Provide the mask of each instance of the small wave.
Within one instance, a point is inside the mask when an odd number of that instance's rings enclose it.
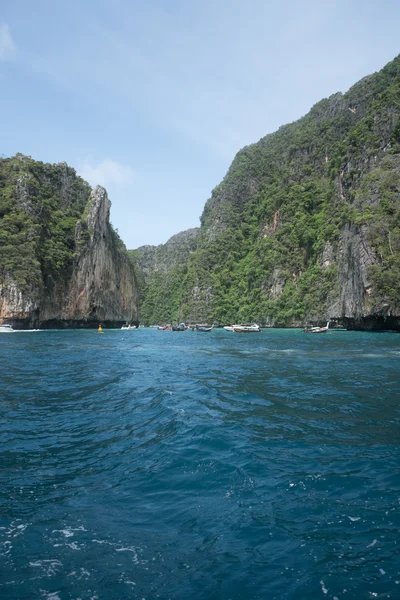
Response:
[[[326,594],[328,593],[328,589],[326,588],[323,580],[320,581],[322,591],[325,595]]]
[[[40,343],[41,336],[19,336],[14,348],[0,346],[2,468],[0,474],[0,570],[9,574],[7,593],[16,598],[40,598],[50,594],[80,598],[166,597],[207,599],[214,596],[310,598],[315,591],[323,598],[366,597],[372,591],[398,596],[399,577],[391,567],[397,559],[398,515],[398,366],[395,361],[398,342],[383,337],[371,347],[373,337],[361,334],[311,341],[287,332],[246,340],[217,334],[203,342],[191,334],[174,345],[175,338],[141,331],[140,351],[116,333],[100,341],[90,332],[60,332],[46,335],[46,344]],[[380,356],[370,360],[364,353]]]
[[[43,597],[47,600],[61,600],[61,598],[59,595],[60,591],[53,592],[49,592],[45,590],[40,590],[41,592],[42,597]]]
[[[29,566],[35,568],[40,568],[45,573],[46,577],[50,577],[56,575],[58,571],[62,568],[62,564],[60,560],[56,559],[44,559],[42,560],[33,561],[29,562]]]

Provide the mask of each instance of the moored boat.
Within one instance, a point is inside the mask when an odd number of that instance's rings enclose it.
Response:
[[[234,325],[233,327],[233,331],[237,333],[248,333],[261,332],[261,328],[256,324],[252,324],[254,325]]]
[[[324,327],[314,326],[316,327],[305,327],[303,331],[305,333],[324,333],[328,331],[329,329],[329,321],[328,321],[326,326]]]
[[[181,324],[172,327],[172,331],[185,331],[187,328],[185,324],[186,323],[179,323]]]
[[[209,332],[213,330],[214,326],[204,325],[198,325],[194,328],[192,328],[193,330],[201,332]]]

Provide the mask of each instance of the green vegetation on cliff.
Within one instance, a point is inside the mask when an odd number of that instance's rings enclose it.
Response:
[[[161,322],[165,319],[165,315],[169,315],[170,320],[179,320],[179,315],[181,311],[180,300],[184,292],[185,277],[188,271],[186,261],[196,250],[200,231],[197,227],[175,235],[165,244],[158,246],[143,246],[134,251],[130,251],[133,260],[137,266],[136,270],[139,283],[141,302],[141,320],[146,323],[155,322]]]
[[[18,320],[19,326],[54,326],[58,323],[67,326],[94,324],[99,320],[113,324],[137,319],[138,313],[135,272],[123,243],[109,221],[111,203],[104,188],[98,186],[94,190],[66,164],[45,164],[19,154],[14,157],[0,160],[0,319]]]
[[[35,161],[28,157],[19,154],[12,158],[0,159],[0,283],[4,283],[6,277],[11,276],[12,280],[22,291],[30,287],[45,284],[49,279],[58,280],[65,279],[70,273],[76,249],[75,238],[76,225],[82,216],[91,191],[90,186],[76,175],[75,171],[64,163],[53,165]],[[87,232],[81,235],[80,244],[90,237]]]
[[[399,56],[378,73],[363,79],[343,95],[339,93],[316,104],[306,116],[294,123],[285,126],[238,153],[222,183],[215,188],[203,211],[196,251],[187,256],[184,262],[165,271],[146,272],[141,313],[145,322],[178,320],[205,321],[219,323],[246,321],[285,325],[297,322],[322,320],[328,316],[360,318],[385,308],[393,314],[400,313],[400,62]]]

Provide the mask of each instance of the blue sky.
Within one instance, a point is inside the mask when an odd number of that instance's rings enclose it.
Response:
[[[237,150],[305,114],[319,99],[347,89],[360,78],[381,68],[399,53],[400,5],[399,0],[330,0],[288,0],[277,3],[266,0],[79,0],[15,0],[7,3],[3,0],[0,9],[0,98],[1,154],[8,156],[20,152],[46,162],[66,161],[93,185],[105,185],[112,201],[112,222],[129,248],[164,242],[173,234],[198,224],[202,209],[214,186],[222,180]]]

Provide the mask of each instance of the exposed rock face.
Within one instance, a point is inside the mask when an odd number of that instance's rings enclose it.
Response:
[[[37,290],[31,288],[30,293],[23,293],[12,280],[8,275],[3,285],[0,285],[0,319],[8,319],[29,320],[31,315],[33,315],[37,312],[38,308]]]
[[[164,274],[178,265],[186,262],[191,254],[196,250],[200,228],[192,228],[174,235],[164,244],[158,246],[144,245],[135,250],[136,261],[146,280],[149,275],[156,272]]]
[[[143,246],[130,252],[137,267],[138,279],[140,284],[141,308],[141,319],[145,324],[160,323],[167,321],[180,321],[184,310],[183,302],[176,302],[177,297],[181,297],[187,271],[187,263],[196,251],[200,228],[194,228],[174,235],[165,244],[158,246]]]
[[[157,266],[163,264],[163,248],[158,249],[157,261],[148,260],[145,267],[148,284],[142,306],[151,322],[155,307],[164,306],[156,313],[166,319],[177,313],[182,320],[193,321],[200,315],[202,320],[221,324],[252,321],[277,326],[297,326],[301,324],[324,324],[329,317],[354,328],[400,329],[400,69],[400,56],[380,71],[363,79],[344,94],[339,93],[320,101],[301,120],[281,127],[278,131],[239,151],[222,182],[214,189],[204,208],[196,247],[180,270],[179,286],[167,285],[172,275]],[[157,269],[159,277],[151,279]]]
[[[280,276],[280,268],[275,268],[272,274],[270,283],[269,296],[274,300],[279,299],[283,291],[285,284],[285,279]]]
[[[368,267],[377,262],[377,257],[367,243],[365,226],[358,229],[350,225],[346,225],[340,237],[340,242],[336,258],[338,266],[338,281],[340,294],[336,302],[327,309],[329,316],[335,318],[351,318],[359,320],[371,313],[371,304],[369,300],[371,291],[371,283],[368,273]]]
[[[40,320],[45,322],[58,321],[70,322],[82,320],[91,323],[99,321],[109,325],[127,322],[138,322],[138,301],[134,275],[131,264],[120,240],[116,240],[116,234],[112,231],[109,221],[111,203],[104,188],[97,186],[90,196],[86,221],[91,240],[83,246],[75,261],[73,272],[65,295],[60,304],[60,290],[56,287],[52,293],[44,299],[40,314]],[[77,242],[82,232],[77,228]]]
[[[0,280],[0,318],[18,327],[95,327],[100,321],[106,326],[119,326],[126,322],[138,322],[138,292],[134,269],[123,244],[111,226],[109,220],[111,203],[104,188],[98,187],[90,192],[88,201],[84,182],[78,181],[75,172],[65,165],[60,165],[61,177],[56,188],[60,195],[59,210],[73,203],[78,204],[76,210],[80,209],[82,217],[76,220],[75,233],[70,243],[72,259],[66,262],[63,272],[59,273],[46,268],[46,262],[42,259],[40,276],[28,281],[12,271],[2,273]],[[36,200],[28,183],[31,178],[29,171],[25,176],[19,177],[15,191],[17,207],[30,215],[36,215],[36,220],[40,223]],[[46,240],[38,239],[32,241],[32,251],[41,257],[41,249]],[[60,246],[54,245],[54,252],[60,252]],[[36,188],[36,195],[42,191]],[[27,229],[26,238],[30,235]]]

